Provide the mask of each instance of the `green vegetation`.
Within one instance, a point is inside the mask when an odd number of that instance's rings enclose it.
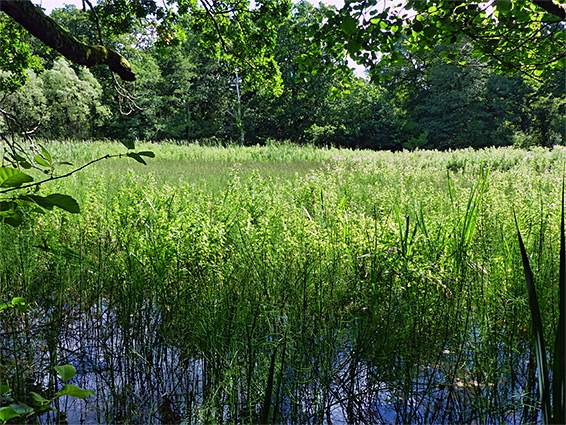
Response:
[[[278,0],[213,2],[134,0],[102,0],[82,11],[70,6],[46,15],[29,0],[1,0],[0,9],[0,143],[2,158],[0,169],[0,419],[4,421],[89,422],[234,423],[411,422],[446,423],[563,422],[566,314],[564,225],[556,205],[565,168],[564,139],[566,98],[563,88],[566,7],[563,0],[407,1],[402,3],[353,0],[340,9]],[[535,341],[531,337],[520,259],[525,267]],[[347,57],[367,67],[367,79],[352,76]],[[553,242],[561,233],[559,280]],[[122,142],[116,145],[75,141],[105,138]],[[332,149],[328,146],[390,151],[379,153]],[[556,337],[555,353],[546,352],[543,341]],[[142,143],[149,140],[173,142],[167,146]],[[536,148],[530,151],[495,147],[510,146]],[[88,399],[78,407],[70,398]]]
[[[373,421],[380,417],[403,422],[533,422],[538,418],[537,390],[528,305],[512,209],[513,205],[539,286],[539,306],[544,323],[557,323],[558,273],[555,244],[559,232],[561,184],[566,155],[562,148],[527,151],[508,148],[446,152],[421,151],[397,153],[326,149],[274,144],[264,147],[234,148],[164,145],[140,145],[157,156],[145,167],[133,161],[100,162],[84,172],[51,184],[50,190],[69,194],[79,201],[83,213],[74,216],[59,210],[32,218],[20,229],[1,227],[1,292],[7,297],[20,296],[33,301],[24,320],[1,315],[3,333],[2,359],[16,363],[20,378],[42,387],[52,365],[72,363],[79,371],[76,384],[95,391],[97,409],[89,418],[93,421],[179,420],[247,423],[262,420],[299,423],[345,417],[348,422]],[[104,144],[65,143],[48,145],[53,154],[88,161]],[[2,375],[14,381],[13,368],[2,368]],[[555,326],[547,327],[545,339],[552,338]]]
[[[316,145],[380,150],[481,148],[492,146],[552,146],[564,143],[565,114],[564,67],[557,63],[548,64],[545,73],[532,80],[528,72],[501,74],[494,58],[488,63],[476,53],[470,38],[448,37],[441,43],[419,49],[406,46],[416,36],[408,21],[398,35],[395,61],[383,54],[383,60],[372,66],[365,57],[358,58],[368,67],[367,79],[356,77],[346,67],[342,42],[333,48],[317,46],[329,16],[334,16],[336,26],[346,12],[302,2],[293,6],[292,11],[269,30],[277,40],[263,40],[271,46],[264,54],[270,55],[276,78],[256,78],[254,85],[249,82],[249,68],[235,59],[220,58],[202,46],[209,34],[203,28],[195,29],[193,17],[174,19],[175,28],[183,43],[156,43],[154,25],[133,24],[126,34],[117,34],[107,43],[128,57],[136,74],[136,89],[117,86],[107,69],[94,68],[90,71],[68,63],[53,51],[20,33],[19,38],[27,41],[36,61],[35,70],[27,70],[27,83],[20,88],[0,98],[0,110],[14,114],[27,132],[37,127],[36,136],[52,139],[170,140],[253,145],[273,140]],[[50,16],[86,43],[99,37],[90,12],[68,6],[53,11]],[[560,32],[555,29],[545,40],[559,44]],[[0,131],[6,130],[6,118],[0,113]],[[6,69],[0,78],[7,81],[14,73]],[[322,49],[325,59],[316,60],[316,49]],[[334,31],[337,37],[355,37],[340,31]]]
[[[563,179],[562,194],[562,203],[560,233],[560,252],[559,291],[559,317],[555,335],[552,383],[552,396],[547,366],[547,357],[545,345],[545,334],[539,306],[537,293],[532,270],[519,229],[518,236],[529,299],[537,360],[537,371],[541,408],[542,423],[560,424],[565,422],[566,408],[565,388],[566,382],[566,371],[564,367],[566,359],[566,340],[564,334],[566,330],[566,247],[564,221],[564,204],[565,188]]]

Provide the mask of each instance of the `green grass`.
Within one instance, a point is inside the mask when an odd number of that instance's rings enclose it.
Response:
[[[275,145],[265,147],[223,148],[147,144],[139,147],[157,154],[146,167],[127,159],[101,163],[66,180],[55,182],[48,189],[77,197],[83,212],[77,216],[56,212],[37,217],[24,229],[0,228],[0,291],[6,299],[18,295],[35,301],[36,309],[19,326],[47,347],[51,363],[71,363],[80,351],[104,358],[109,366],[101,373],[98,403],[107,421],[133,421],[166,416],[160,396],[168,392],[173,411],[190,423],[202,421],[247,422],[268,418],[278,423],[322,422],[339,409],[349,422],[375,421],[378,413],[402,422],[528,422],[536,418],[536,379],[532,368],[530,318],[511,206],[515,207],[532,267],[538,277],[540,310],[550,335],[557,319],[558,276],[555,243],[559,228],[560,185],[566,159],[563,149],[526,151],[508,148],[449,152],[370,152]],[[50,143],[50,149],[78,165],[103,153],[123,151],[122,145],[101,143]],[[44,366],[31,351],[18,364],[32,376]],[[19,333],[6,357],[30,351]],[[64,344],[75,337],[84,342],[70,351]],[[11,379],[8,367],[0,371]]]

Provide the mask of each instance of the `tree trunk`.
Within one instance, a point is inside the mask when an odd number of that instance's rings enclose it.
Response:
[[[0,11],[5,13],[21,25],[30,33],[74,63],[90,67],[97,65],[106,65],[125,81],[135,81],[135,76],[128,61],[117,52],[100,45],[90,46],[79,42],[52,19],[43,13],[40,8],[33,5],[30,0],[0,0]]]

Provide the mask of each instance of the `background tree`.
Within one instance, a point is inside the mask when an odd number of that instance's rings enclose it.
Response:
[[[43,81],[33,70],[27,70],[27,83],[17,90],[10,93],[6,93],[0,101],[0,108],[18,118],[21,123],[26,123],[30,131],[31,130],[50,120],[50,112],[44,90]],[[7,123],[5,121],[4,116],[0,116],[1,129],[5,131]],[[0,73],[0,79],[5,76],[7,80],[10,76],[4,71]]]
[[[76,72],[71,68],[65,59],[58,58],[51,69],[41,74],[45,96],[49,106],[50,119],[41,130],[46,132],[50,137],[65,138],[70,134],[76,137],[81,138],[92,136],[94,130],[110,117],[110,112],[108,108],[101,104],[102,90],[101,86],[88,69],[83,68]]]
[[[33,55],[31,46],[27,43],[25,37],[27,33],[15,22],[2,14],[0,14],[0,33],[4,34],[0,39],[0,70],[4,71],[0,79],[0,93],[8,93],[13,91],[20,87],[26,81],[27,77],[26,71],[30,69],[35,70],[41,69],[40,63],[37,57]]]
[[[304,45],[302,41],[303,29],[323,18],[327,7],[321,4],[320,8],[316,8],[307,2],[303,1],[294,6],[291,15],[280,28],[278,34],[278,43],[275,58],[281,73],[283,84],[283,89],[279,96],[275,97],[269,92],[257,90],[246,97],[246,103],[248,111],[248,119],[246,123],[246,132],[251,143],[268,139],[305,141],[305,131],[313,125],[317,117],[326,112],[324,104],[332,87],[338,84],[340,76],[336,74],[341,57],[328,58],[337,65],[325,73],[316,73],[306,76],[300,73],[305,70],[302,64],[297,63],[297,58],[308,53],[308,46]]]
[[[386,84],[390,91],[403,92],[403,96],[397,96],[397,101],[401,108],[407,111],[407,116],[422,135],[426,135],[418,146],[422,148],[453,149],[471,146],[478,148],[513,144],[512,137],[521,121],[527,94],[530,92],[523,77],[497,74],[490,68],[481,64],[478,60],[468,57],[466,66],[437,61],[437,56],[444,50],[462,50],[463,45],[454,46],[439,46],[436,51],[421,59],[408,52],[406,61],[411,65],[402,66],[394,83]]]

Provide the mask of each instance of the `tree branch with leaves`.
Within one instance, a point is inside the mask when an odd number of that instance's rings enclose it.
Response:
[[[30,0],[1,0],[0,5],[0,10],[17,22],[31,34],[76,64],[91,67],[97,65],[106,65],[125,81],[135,81],[135,76],[127,59],[117,52],[102,45],[88,45],[78,41],[51,18],[44,14],[41,9],[33,5]]]

